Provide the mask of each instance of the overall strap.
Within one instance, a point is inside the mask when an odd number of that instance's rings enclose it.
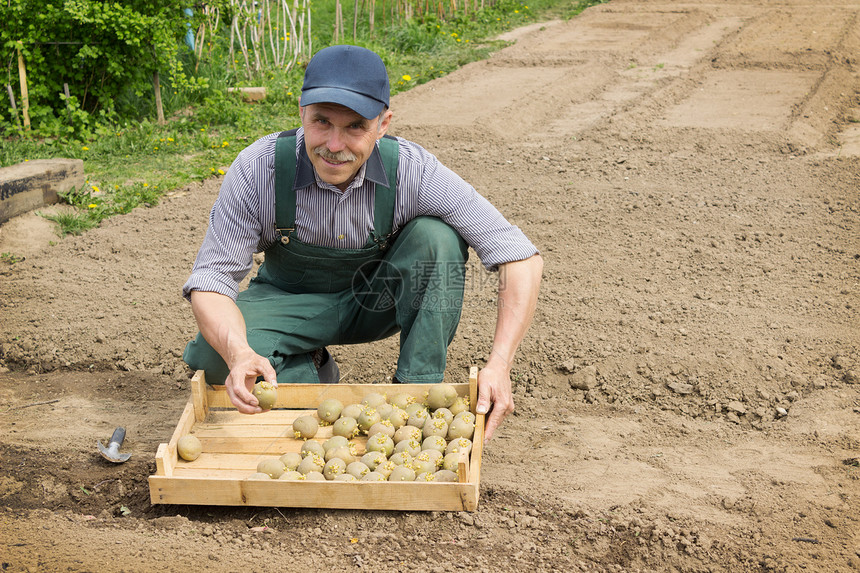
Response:
[[[290,236],[295,229],[296,207],[296,195],[294,190],[296,173],[296,129],[282,132],[277,138],[275,148],[275,225],[282,243],[288,243]]]
[[[396,193],[398,160],[399,154],[399,144],[396,138],[387,135],[379,140],[379,150],[389,185],[388,187],[377,184],[375,189],[374,230],[376,240],[385,242],[392,234]]]

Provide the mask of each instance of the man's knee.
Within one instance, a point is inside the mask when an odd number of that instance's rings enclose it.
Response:
[[[440,219],[433,217],[417,217],[408,223],[402,230],[396,241],[402,249],[414,254],[423,253],[425,259],[458,262],[465,262],[469,247],[459,234],[450,226]]]

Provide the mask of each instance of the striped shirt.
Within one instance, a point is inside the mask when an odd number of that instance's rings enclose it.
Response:
[[[264,251],[278,240],[275,224],[275,143],[279,133],[273,133],[256,141],[240,153],[226,174],[218,197],[210,213],[208,229],[191,274],[182,291],[187,299],[193,290],[212,291],[236,298],[239,282],[251,271],[254,253]],[[395,233],[418,215],[438,217],[454,228],[477,253],[483,265],[489,270],[496,270],[498,265],[527,258],[539,252],[518,227],[510,224],[494,207],[471,186],[418,144],[398,138],[400,144],[393,227]],[[320,180],[310,164],[299,161],[297,168],[295,236],[304,243],[333,248],[362,248],[374,226],[374,182],[387,183],[377,149],[360,169],[347,189],[342,191]],[[297,154],[304,145],[303,129],[297,131]]]

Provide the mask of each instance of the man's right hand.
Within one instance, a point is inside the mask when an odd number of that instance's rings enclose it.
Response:
[[[273,385],[277,384],[275,371],[268,359],[256,353],[248,344],[244,319],[239,309],[230,297],[215,292],[199,291],[192,291],[191,296],[192,309],[200,331],[206,340],[224,360],[230,370],[225,382],[226,390],[231,401],[240,412],[250,414],[262,412],[257,399],[252,393],[255,382],[261,376]]]
[[[226,390],[231,401],[241,413],[253,414],[262,412],[257,399],[252,393],[255,382],[261,376],[267,381],[277,386],[276,373],[269,360],[255,353],[249,347],[247,352],[240,356],[231,366],[230,372],[225,381]]]

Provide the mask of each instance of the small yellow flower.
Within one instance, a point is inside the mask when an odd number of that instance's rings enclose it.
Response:
[[[287,92],[287,95],[292,96],[293,94],[293,92]]]
[[[411,76],[407,74],[408,75],[403,75],[402,78],[405,81],[411,81]]]
[[[94,191],[94,192],[98,193],[100,192],[98,187],[94,185],[92,187]]]
[[[174,140],[173,138],[169,137],[167,139],[168,142],[173,142]]]
[[[90,209],[93,209],[97,207],[97,204],[93,203],[92,203],[88,205],[89,210]]]
[[[148,183],[144,182],[143,185],[143,187],[148,187]]]
[[[29,159],[26,159],[23,161],[28,162],[29,162]]]
[[[229,146],[229,142],[225,140],[225,141],[222,142],[221,147],[225,147]]]
[[[82,149],[83,151],[87,151],[90,149],[86,146],[83,146]]]
[[[515,11],[513,12],[518,14],[519,12],[519,10],[513,10]]]
[[[224,175],[225,173],[222,169],[218,169],[219,176],[220,175]]]
[[[160,149],[156,146],[156,147],[153,148],[156,150]]]

